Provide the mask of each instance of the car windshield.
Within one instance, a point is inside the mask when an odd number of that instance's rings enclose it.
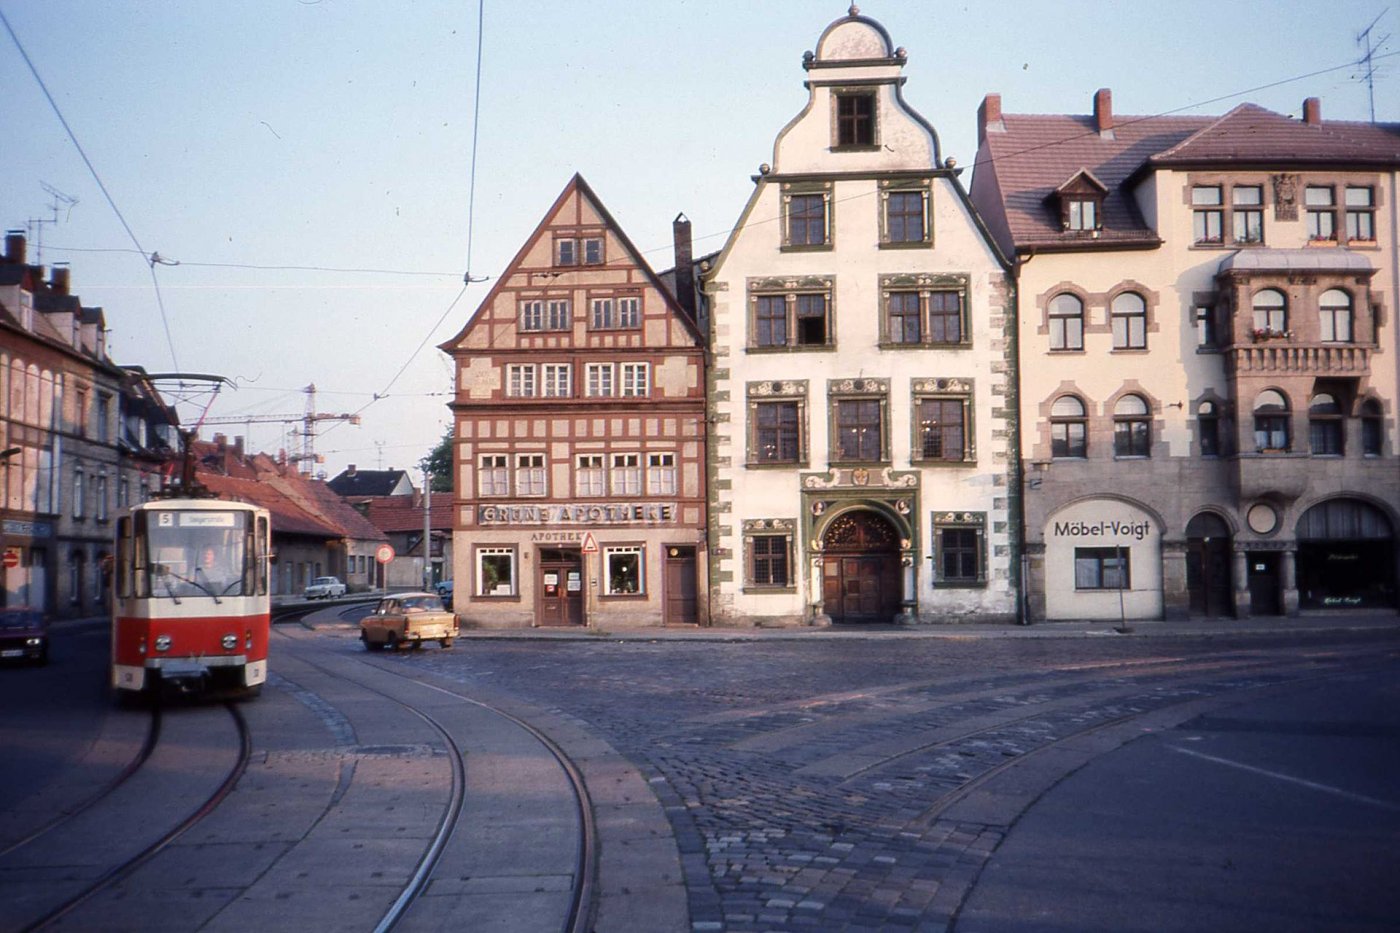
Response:
[[[403,607],[408,612],[443,611],[441,599],[435,596],[420,596],[403,599]]]
[[[335,578],[327,577],[320,577],[313,580],[313,585],[328,585],[335,582]]]

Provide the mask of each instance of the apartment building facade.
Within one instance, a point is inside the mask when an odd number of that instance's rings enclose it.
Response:
[[[1395,610],[1400,509],[1400,460],[1397,456],[1397,170],[1400,166],[1400,127],[1323,120],[1319,101],[1307,99],[1297,120],[1248,103],[1219,116],[1121,116],[1113,113],[1111,92],[1100,90],[1089,114],[1009,114],[994,93],[982,102],[972,199],[1006,252],[1015,256],[1019,291],[1021,431],[1024,464],[1027,602],[1031,619],[1142,619],[1289,614],[1338,608]]]

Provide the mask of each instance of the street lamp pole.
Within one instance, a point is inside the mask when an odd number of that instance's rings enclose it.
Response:
[[[9,482],[11,458],[23,450],[17,446],[0,450],[0,459],[4,463],[3,478],[3,501],[0,501],[0,606],[8,605],[8,568],[5,564],[5,558],[8,552],[8,535],[6,523],[9,512]]]
[[[432,586],[431,550],[430,544],[431,520],[430,510],[431,504],[431,483],[433,474],[425,468],[424,473],[423,518],[423,589],[431,592]]]

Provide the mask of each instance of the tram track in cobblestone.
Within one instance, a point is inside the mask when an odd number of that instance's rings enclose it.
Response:
[[[108,798],[131,779],[149,759],[159,741],[161,718],[160,705],[152,702],[147,711],[147,726],[144,738],[135,753],[111,779],[90,795],[71,805],[64,807],[57,815],[0,850],[0,860],[20,850],[42,837],[79,817]]]
[[[96,896],[132,875],[213,813],[229,796],[246,770],[252,753],[251,735],[246,721],[234,702],[223,702],[221,706],[233,722],[237,746],[233,762],[216,788],[173,826],[135,854],[111,866],[75,894],[71,895],[22,928],[25,932],[41,930],[70,915]],[[31,836],[32,841],[92,810],[111,798],[134,778],[158,751],[160,743],[160,708],[157,701],[152,701],[152,728],[141,750],[116,778],[86,802],[83,808],[75,811],[38,834]]]
[[[559,926],[562,933],[585,933],[591,918],[593,885],[597,867],[597,835],[587,789],[581,771],[564,750],[545,733],[527,721],[497,706],[418,679],[379,663],[360,660],[362,664],[376,671],[402,679],[417,688],[432,691],[497,716],[524,730],[543,746],[558,764],[572,790],[579,828],[572,884],[567,908]],[[438,823],[410,878],[374,928],[376,933],[386,933],[411,916],[414,905],[434,879],[434,872],[459,822],[465,797],[465,752],[447,727],[437,718],[404,699],[357,680],[357,687],[397,704],[430,726],[441,736],[453,768],[452,788]],[[299,655],[297,660],[330,676],[340,676],[323,665]]]

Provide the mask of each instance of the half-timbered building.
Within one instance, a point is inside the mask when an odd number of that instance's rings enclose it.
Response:
[[[462,331],[440,347],[455,360],[455,488],[454,568],[456,609],[467,623],[490,627],[691,624],[704,621],[704,348],[693,318],[668,291],[580,175],[574,176]]]

